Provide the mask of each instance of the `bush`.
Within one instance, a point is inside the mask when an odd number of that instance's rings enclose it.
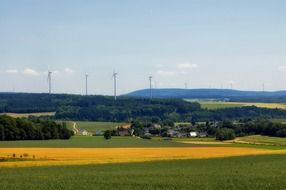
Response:
[[[233,129],[225,128],[220,128],[222,129],[218,129],[216,135],[216,140],[224,141],[225,140],[231,140],[235,139],[236,135],[235,137],[235,133]]]
[[[276,132],[276,136],[279,137],[286,137],[286,128],[283,128],[281,129]]]
[[[153,138],[151,136],[145,135],[143,136],[140,137],[140,138],[148,140],[151,140]]]
[[[104,133],[104,138],[107,140],[111,139],[111,134],[112,134],[110,130],[106,130]]]

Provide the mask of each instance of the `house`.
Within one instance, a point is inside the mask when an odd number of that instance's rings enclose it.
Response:
[[[168,129],[167,132],[168,137],[175,137],[177,135],[177,131],[176,131],[173,129]]]
[[[161,125],[158,124],[154,124],[151,126],[155,129],[161,129],[162,128]]]
[[[104,132],[99,130],[96,130],[94,135],[99,136],[103,136],[104,134]]]
[[[132,136],[134,132],[134,130],[129,128],[126,128],[120,127],[118,128],[117,129],[117,135],[120,136]]]
[[[91,135],[87,130],[83,129],[82,129],[79,131],[80,135],[86,136],[90,136]]]
[[[131,125],[126,125],[122,126],[118,126],[116,127],[117,135],[120,136],[132,136],[134,132],[134,129],[131,129]]]
[[[205,132],[190,132],[190,137],[198,137],[203,138],[208,136],[209,135]]]
[[[190,137],[198,137],[198,132],[190,132]]]
[[[208,133],[206,132],[200,132],[199,134],[198,132],[198,137],[203,138],[208,136]]]

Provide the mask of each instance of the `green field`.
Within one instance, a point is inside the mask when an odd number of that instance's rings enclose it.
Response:
[[[42,141],[44,140],[21,141],[0,141],[0,147],[18,148],[23,147],[38,147],[61,148],[109,148],[140,147],[184,147],[191,146],[193,145],[185,144],[173,141],[166,141],[161,139],[151,140],[142,139],[135,137],[114,137],[110,140],[106,140],[100,136],[75,136],[68,140],[48,140]]]
[[[274,122],[286,124],[286,119],[284,118],[274,118],[276,119],[271,119],[272,122]]]
[[[265,145],[257,143],[236,143],[214,144],[202,144],[182,143],[183,141],[188,142],[199,142],[197,141],[206,142],[218,142],[211,138],[175,138],[172,140],[164,140],[161,138],[153,138],[152,140],[148,140],[135,137],[114,137],[110,140],[106,140],[101,136],[74,136],[69,140],[37,140],[15,141],[0,141],[0,148],[27,148],[31,147],[36,148],[134,148],[157,147],[242,147],[251,148],[268,149],[272,149],[277,150],[286,148],[286,146],[273,146]],[[271,139],[276,137],[268,137]]]
[[[40,113],[10,113],[0,114],[1,115],[7,115],[11,117],[18,118],[27,118],[31,116],[35,117],[48,116],[54,116],[55,114],[55,112],[44,112]]]
[[[201,103],[202,108],[209,109],[221,109],[228,108],[241,107],[250,106],[254,106],[262,108],[266,108],[273,109],[277,108],[282,109],[286,109],[286,104],[280,103],[255,103],[237,102],[229,102],[211,101],[199,101],[200,105]]]
[[[7,190],[48,190],[52,189],[65,190],[79,189],[84,190],[104,189],[133,190],[151,190],[155,189],[160,190],[170,189],[175,190],[189,189],[200,190],[212,189],[241,190],[251,189],[268,190],[282,190],[286,189],[286,171],[285,169],[286,155],[270,155],[266,156],[252,156],[214,159],[169,161],[162,161],[141,163],[98,165],[72,166],[21,168],[1,168],[0,173],[0,189]]]
[[[116,126],[119,126],[126,125],[126,123],[107,122],[97,122],[79,121],[66,121],[67,125],[70,129],[74,129],[73,128],[74,123],[76,123],[76,128],[80,130],[86,130],[91,133],[94,134],[98,131],[100,131],[102,132],[106,130],[111,130],[116,128]]]

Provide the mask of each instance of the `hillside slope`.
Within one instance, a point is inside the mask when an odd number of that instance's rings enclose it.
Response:
[[[153,89],[152,93],[154,98],[182,98],[189,99],[193,98],[200,99],[229,99],[234,100],[238,99],[243,100],[243,99],[247,101],[260,99],[261,101],[272,102],[278,101],[279,102],[285,102],[286,100],[286,91],[267,92],[255,91],[244,91],[224,89]],[[136,97],[142,97],[146,98],[150,96],[150,90],[148,89],[143,89],[126,94],[125,96]]]

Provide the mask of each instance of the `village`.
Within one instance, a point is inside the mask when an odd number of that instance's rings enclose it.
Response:
[[[181,124],[177,125],[174,127],[167,126],[163,126],[159,124],[149,124],[143,127],[137,127],[136,124],[132,123],[134,124],[120,125],[115,127],[115,129],[111,130],[110,131],[112,136],[137,136],[148,139],[154,137],[163,137],[167,139],[170,138],[194,138],[196,137],[203,138],[208,136],[208,133],[204,131],[197,129],[199,128],[195,125],[189,124]],[[84,129],[80,129],[77,133],[78,135],[87,136],[102,136],[104,135],[104,131],[98,130],[94,133],[92,133]]]

